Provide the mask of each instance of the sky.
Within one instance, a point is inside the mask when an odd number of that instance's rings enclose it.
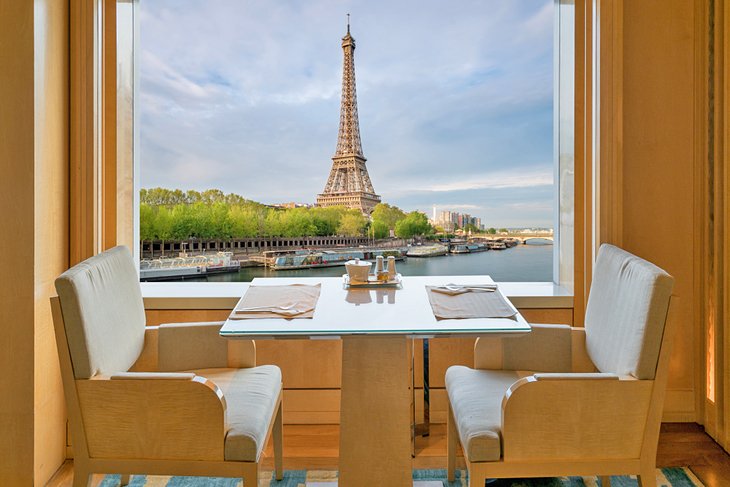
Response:
[[[200,190],[215,188],[268,204],[288,202],[313,203],[326,184],[337,142],[343,58],[341,40],[346,32],[346,14],[351,13],[351,32],[356,41],[355,66],[361,138],[371,180],[382,201],[410,211],[452,210],[480,217],[487,227],[552,227],[554,198],[553,171],[553,0],[351,0],[141,0],[140,5],[139,93],[141,186]]]

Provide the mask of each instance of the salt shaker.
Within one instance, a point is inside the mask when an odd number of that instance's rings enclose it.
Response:
[[[376,274],[378,281],[384,282],[388,280],[388,273],[384,266],[384,259],[382,255],[376,257]]]
[[[395,258],[394,256],[388,256],[387,259],[387,270],[389,279],[391,280],[395,279],[396,275],[396,271]]]

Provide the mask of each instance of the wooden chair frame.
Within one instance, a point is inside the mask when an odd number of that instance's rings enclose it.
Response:
[[[221,391],[211,380],[192,374],[146,371],[120,378],[96,376],[90,379],[75,379],[60,300],[55,296],[50,299],[74,451],[74,487],[89,487],[93,473],[122,473],[122,485],[127,485],[131,474],[209,476],[242,478],[247,487],[251,481],[258,485],[259,462],[225,461],[224,454],[226,401]],[[283,420],[282,415],[282,396],[280,392],[266,438],[273,434],[276,479],[283,478],[282,449]],[[157,363],[157,327],[147,327],[144,348],[138,361],[150,366]],[[155,431],[145,431],[134,426],[156,424]],[[253,366],[256,358],[249,355],[246,360]],[[102,454],[90,456],[91,449]]]

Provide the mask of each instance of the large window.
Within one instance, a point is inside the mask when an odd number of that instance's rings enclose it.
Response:
[[[487,1],[470,4],[366,2],[342,7],[316,1],[302,4],[191,0],[142,0],[134,6],[138,34],[129,42],[136,54],[136,157],[138,165],[140,254],[144,268],[226,265],[231,260],[245,263],[239,272],[189,277],[199,280],[247,280],[260,275],[342,275],[342,267],[286,268],[286,262],[322,263],[321,254],[370,257],[380,252],[423,254],[447,252],[446,257],[411,257],[397,264],[403,274],[488,274],[498,281],[563,281],[572,259],[572,4],[547,0],[513,2]],[[348,64],[347,14],[351,12],[350,33],[356,43],[353,66]],[[337,178],[356,178],[354,190],[337,182]],[[354,90],[350,94],[347,82],[354,64]],[[342,143],[355,140],[361,141],[341,152]],[[338,165],[357,167],[357,171],[338,170]]]

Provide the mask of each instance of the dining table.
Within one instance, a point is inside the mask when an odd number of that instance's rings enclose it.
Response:
[[[281,316],[236,313],[235,308],[220,330],[220,336],[230,339],[322,339],[342,341],[342,372],[340,414],[339,487],[361,487],[379,485],[393,487],[412,487],[411,426],[411,339],[428,338],[498,336],[516,336],[530,332],[530,326],[506,297],[503,301],[515,312],[509,317],[490,317],[441,319],[436,317],[429,298],[430,288],[454,285],[458,287],[483,286],[494,284],[490,276],[403,276],[397,285],[374,284],[370,287],[348,287],[343,277],[254,278],[246,293],[259,286],[319,286],[319,295],[313,310],[302,319],[284,309]]]

